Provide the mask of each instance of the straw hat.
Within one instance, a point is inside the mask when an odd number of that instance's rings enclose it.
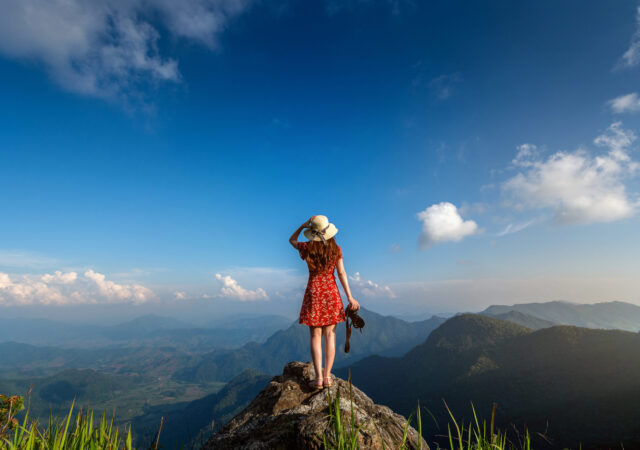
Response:
[[[327,217],[323,215],[316,215],[311,222],[310,228],[304,230],[305,237],[311,241],[323,241],[324,244],[326,241],[336,235],[338,231],[334,224],[330,223]]]

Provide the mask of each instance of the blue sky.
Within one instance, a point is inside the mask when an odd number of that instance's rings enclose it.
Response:
[[[579,302],[622,300],[638,303],[638,168],[640,37],[637,2],[555,1],[522,2],[284,1],[217,0],[173,2],[49,2],[8,0],[0,20],[0,184],[4,193],[0,231],[0,307],[14,314],[52,315],[73,306],[86,315],[101,308],[108,310],[189,312],[268,311],[297,316],[307,269],[286,241],[293,230],[312,214],[326,214],[337,226],[354,293],[363,306],[382,312],[479,310],[491,304],[561,299]]]

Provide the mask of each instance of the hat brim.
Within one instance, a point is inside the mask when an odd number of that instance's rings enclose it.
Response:
[[[337,234],[338,230],[335,226],[334,224],[330,223],[328,229],[325,231],[324,236],[325,240],[331,239],[333,237]],[[303,233],[308,240],[313,241],[321,241],[321,238],[317,236],[311,234],[313,230],[309,229],[304,229]]]

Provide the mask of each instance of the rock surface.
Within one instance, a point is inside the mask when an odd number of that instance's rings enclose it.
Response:
[[[309,380],[315,379],[315,371],[311,362],[305,363],[293,361],[285,366],[282,375],[276,376],[269,383],[256,397],[247,408],[237,415],[218,432],[212,436],[203,448],[220,450],[233,449],[295,449],[314,450],[323,448],[323,432],[330,443],[335,441],[329,421],[329,398],[335,400],[339,392],[341,416],[346,428],[349,429],[351,424],[351,406],[348,381],[334,377],[332,386],[317,391],[307,385]],[[354,421],[355,427],[361,427],[358,437],[361,449],[383,449],[383,442],[386,449],[398,449],[402,440],[406,419],[385,406],[377,405],[360,390],[352,385]],[[418,449],[418,439],[422,439],[422,449],[430,449],[413,427],[408,427],[405,449]]]

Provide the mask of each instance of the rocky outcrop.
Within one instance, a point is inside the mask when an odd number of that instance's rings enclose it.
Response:
[[[323,448],[323,434],[331,443],[335,440],[329,418],[329,399],[335,401],[339,392],[341,416],[344,424],[348,430],[351,425],[351,405],[349,383],[341,378],[334,378],[332,386],[319,390],[315,390],[307,386],[309,380],[315,379],[315,372],[312,363],[290,362],[284,368],[282,375],[275,376],[270,382],[244,410],[236,416],[218,432],[212,436],[203,448],[220,450],[233,449],[298,449],[311,450]],[[377,405],[360,390],[352,385],[354,424],[354,428],[361,427],[358,436],[361,449],[395,449],[400,447],[407,419],[385,406]],[[426,442],[421,438],[413,427],[409,427],[405,444],[407,449],[419,449],[418,442],[422,440],[422,449],[429,450]]]

